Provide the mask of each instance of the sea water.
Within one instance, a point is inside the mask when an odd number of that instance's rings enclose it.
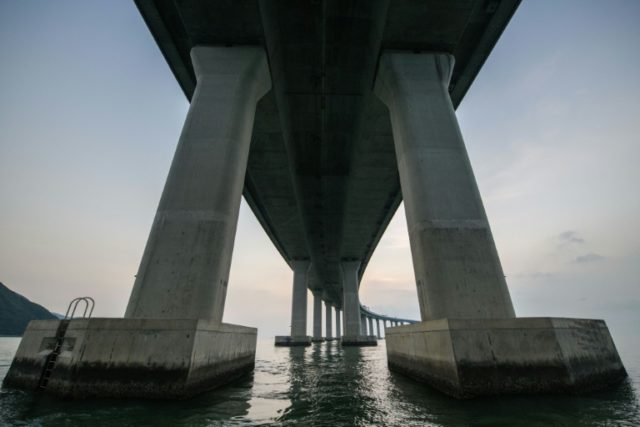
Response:
[[[185,401],[106,400],[69,401],[35,393],[4,389],[0,390],[0,425],[49,426],[224,426],[228,425],[323,426],[640,426],[640,356],[622,354],[630,378],[615,388],[576,396],[557,395],[545,396],[496,397],[460,401],[445,396],[425,385],[387,370],[385,340],[376,347],[341,347],[336,341],[317,344],[306,348],[273,347],[273,340],[258,340],[255,372],[226,386]],[[19,343],[20,338],[0,338],[0,378],[4,378]]]

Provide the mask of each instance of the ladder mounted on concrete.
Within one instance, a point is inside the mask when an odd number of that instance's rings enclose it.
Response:
[[[84,311],[81,318],[90,318],[92,314],[95,305],[95,301],[90,297],[79,297],[74,299],[70,302],[64,318],[60,320],[60,322],[56,331],[54,348],[47,356],[38,386],[39,390],[44,390],[47,386],[52,372],[56,364],[58,357],[61,353],[65,338],[66,332],[71,320],[74,318],[76,311],[80,302],[85,302]]]

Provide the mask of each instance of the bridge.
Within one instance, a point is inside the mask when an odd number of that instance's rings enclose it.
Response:
[[[277,345],[309,345],[320,338],[322,302],[325,306],[326,331],[333,331],[332,312],[342,346],[377,345],[372,319],[384,318],[361,307],[358,288],[370,258],[400,202],[404,201],[421,317],[420,322],[386,328],[388,366],[455,397],[582,389],[616,382],[627,376],[603,320],[551,318],[517,318],[455,114],[456,109],[518,6],[519,0],[218,0],[136,0],[136,4],[183,91],[191,104],[123,319],[72,319],[61,336],[56,322],[34,322],[27,331],[5,382],[27,389],[40,377],[49,338],[67,347],[68,357],[55,357],[59,367],[49,368],[47,391],[68,396],[101,396],[186,397],[219,385],[252,369],[255,358],[256,329],[222,323],[240,201],[243,195],[269,237],[293,271],[290,332],[275,339]],[[308,336],[306,300],[308,291],[313,292],[313,334]]]

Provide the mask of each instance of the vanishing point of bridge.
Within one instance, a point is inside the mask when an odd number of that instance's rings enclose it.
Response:
[[[183,91],[191,103],[124,317],[32,322],[26,331],[4,384],[66,396],[99,396],[186,397],[222,384],[254,368],[256,329],[222,322],[240,202],[243,195],[269,237],[293,271],[290,332],[275,341],[283,345],[308,345],[321,325],[317,320],[312,337],[307,332],[307,291],[314,294],[314,318],[320,319],[321,304],[339,312],[341,345],[376,345],[371,312],[361,309],[359,285],[372,253],[401,200],[404,204],[422,322],[386,328],[388,366],[456,397],[508,393],[579,391],[618,382],[627,375],[603,320],[555,318],[517,318],[455,114],[456,109],[517,7],[518,0],[139,0],[135,2]]]

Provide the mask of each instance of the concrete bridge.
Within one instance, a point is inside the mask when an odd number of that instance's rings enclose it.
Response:
[[[222,323],[239,207],[242,194],[293,273],[290,332],[275,342],[282,345],[308,345],[313,338],[320,339],[320,320],[314,322],[312,336],[307,335],[307,291],[314,294],[314,319],[319,319],[324,300],[328,320],[337,308],[342,325],[336,329],[343,345],[376,345],[372,322],[380,317],[360,307],[359,284],[373,251],[400,202],[404,200],[422,322],[386,328],[388,366],[459,398],[487,394],[582,390],[616,382],[626,375],[604,321],[583,319],[517,318],[455,114],[456,109],[519,4],[517,0],[317,0],[313,1],[237,0],[139,0],[135,2],[191,105],[133,288],[124,319],[77,319],[68,323],[34,322],[26,334],[5,382],[27,388],[38,386],[46,354],[61,352],[46,384],[47,391],[68,396],[104,395],[162,397],[184,397],[217,386],[254,367],[256,329]]]
[[[342,317],[341,310],[337,307],[332,306],[329,302],[324,302],[325,308],[325,335],[322,334],[322,300],[314,296],[313,319],[313,336],[300,336],[295,340],[290,336],[277,336],[275,342],[275,346],[309,346],[313,342],[318,342],[336,340],[340,340],[343,345],[349,345],[349,343],[344,341],[342,335],[343,330],[341,321]],[[382,331],[386,329],[388,323],[390,327],[419,323],[417,320],[407,319],[375,313],[365,306],[360,305],[360,335],[367,338],[367,342],[361,342],[357,345],[376,345],[378,340],[382,338]],[[306,333],[306,325],[303,332]]]

